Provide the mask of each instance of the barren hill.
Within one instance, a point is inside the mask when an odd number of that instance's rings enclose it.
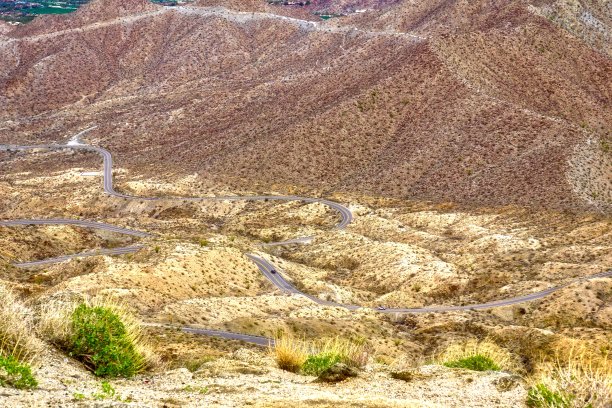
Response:
[[[237,188],[264,190],[344,191],[483,205],[521,204],[560,208],[608,209],[612,201],[611,96],[612,63],[602,44],[547,18],[546,2],[500,1],[405,1],[376,10],[319,23],[300,10],[269,6],[266,2],[202,1],[191,6],[164,8],[142,2],[119,8],[116,1],[96,0],[72,16],[47,18],[0,35],[0,141],[21,142],[63,141],[71,131],[95,123],[100,127],[90,138],[115,152],[118,166],[136,174],[168,178],[191,174]],[[601,14],[604,2],[590,2],[594,17]],[[557,15],[567,10],[557,4]]]

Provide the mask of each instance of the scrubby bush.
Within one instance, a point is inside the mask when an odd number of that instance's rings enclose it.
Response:
[[[463,358],[457,360],[449,361],[443,363],[446,367],[455,368],[462,368],[471,370],[476,371],[500,371],[500,367],[489,357],[483,355],[477,354],[478,355],[473,355]]]
[[[339,354],[327,352],[308,356],[301,368],[301,373],[308,375],[318,376],[325,371],[337,363],[342,362],[343,359],[341,355]]]
[[[6,357],[0,355],[0,386],[8,386],[20,389],[29,389],[37,387],[38,384],[32,373],[30,365],[26,363],[22,363],[12,356]]]
[[[606,408],[612,406],[612,364],[606,351],[597,352],[594,348],[574,340],[564,340],[555,346],[554,357],[548,361],[543,361],[538,365],[536,373],[531,380],[532,384],[528,394],[527,404],[532,407],[543,408]]]
[[[325,371],[337,363],[343,363],[351,367],[359,368],[365,365],[368,359],[368,354],[365,350],[363,342],[357,342],[337,337],[328,339],[313,341],[300,340],[291,335],[281,335],[276,338],[273,346],[271,346],[271,352],[277,363],[280,368],[288,371],[310,375],[318,376]]]
[[[528,393],[527,405],[531,407],[542,408],[571,408],[572,404],[573,396],[562,392],[553,391],[544,384],[543,383],[539,383],[532,386]]]
[[[130,313],[126,312],[125,308],[109,299],[95,301],[55,305],[47,308],[41,319],[40,330],[50,341],[76,359],[80,361],[97,376],[113,378],[118,377],[130,377],[144,370],[157,362],[155,357],[143,340],[139,324]]]
[[[516,371],[517,364],[509,351],[500,347],[491,341],[487,340],[479,342],[474,339],[463,342],[450,345],[444,352],[437,356],[437,362],[442,365],[453,368],[460,368],[478,371],[499,371],[503,370],[512,371]]]
[[[142,370],[145,364],[143,356],[136,351],[135,339],[127,330],[119,315],[109,308],[101,306],[90,306],[82,303],[74,311],[71,317],[73,333],[69,350],[70,354],[80,360],[98,376],[107,377],[130,377]]]

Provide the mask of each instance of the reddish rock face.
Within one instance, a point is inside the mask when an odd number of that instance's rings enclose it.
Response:
[[[0,129],[0,141],[39,142],[60,139],[82,125],[99,124],[99,142],[117,153],[120,165],[145,174],[202,174],[209,178],[245,188],[268,189],[295,186],[308,190],[338,190],[440,201],[447,200],[479,205],[519,204],[561,208],[607,208],[611,199],[609,141],[612,118],[610,87],[612,68],[610,59],[581,38],[559,27],[523,1],[429,2],[403,2],[372,12],[360,13],[316,25],[302,19],[313,18],[288,12],[294,19],[277,15],[287,9],[256,2],[203,0],[190,7],[164,8],[142,1],[131,3],[97,0],[70,16],[42,18],[31,25],[13,29],[0,42],[0,120],[9,124]]]

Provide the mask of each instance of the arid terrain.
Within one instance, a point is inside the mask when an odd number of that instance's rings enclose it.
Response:
[[[595,361],[607,358],[612,342],[612,278],[591,276],[612,270],[612,72],[609,4],[603,1],[314,1],[305,6],[274,4],[261,0],[202,0],[176,7],[164,7],[145,1],[94,0],[71,15],[40,17],[20,27],[0,23],[0,216],[0,220],[71,219],[100,222],[151,234],[145,237],[67,225],[0,226],[0,285],[13,293],[37,346],[32,365],[39,384],[30,392],[5,387],[0,369],[0,407],[50,406],[467,407],[533,406],[532,392],[543,368],[564,350],[583,347]],[[102,382],[47,333],[45,309],[52,305],[97,298],[115,298],[139,320],[157,364],[134,378]],[[213,330],[279,339],[288,336],[307,341],[335,337],[357,343],[365,356],[356,377],[334,384],[285,370],[271,347],[185,332],[181,328]],[[472,339],[503,349],[511,363],[489,371],[472,371],[443,364],[443,351]],[[346,207],[353,217],[347,228],[338,228],[339,214],[322,202],[176,199],[259,195],[321,197]],[[99,153],[69,148],[17,150],[9,145],[66,145],[98,145],[113,154],[112,176],[117,194],[109,194]],[[81,252],[143,245],[142,249],[125,255],[91,256],[26,268],[14,265]],[[577,394],[566,407],[609,407],[610,399],[581,400]],[[547,295],[494,308],[475,306],[550,291]],[[292,294],[273,284],[272,273],[282,277],[298,291]],[[245,255],[256,254],[278,269],[265,271]],[[603,368],[603,394],[611,389],[608,361]],[[430,309],[419,313],[389,313],[390,308]],[[432,309],[465,305],[463,310],[439,312]],[[318,14],[345,14],[322,21]],[[295,244],[273,244],[306,236]]]

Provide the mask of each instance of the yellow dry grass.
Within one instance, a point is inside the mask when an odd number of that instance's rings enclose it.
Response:
[[[339,356],[343,362],[356,367],[361,367],[368,363],[369,355],[362,342],[353,341],[339,337],[328,338],[309,341],[302,338],[298,338],[290,334],[281,334],[275,337],[273,345],[269,348],[271,356],[274,358],[280,368],[292,372],[299,372],[309,356],[321,354]]]
[[[559,406],[559,401],[565,401],[560,405],[564,408],[576,407],[605,408],[612,406],[612,363],[607,350],[598,350],[579,341],[566,339],[556,345],[554,358],[542,362],[537,368],[536,374],[530,379],[533,386],[540,384],[559,397],[558,401],[544,396],[538,393],[530,393],[530,397],[534,406],[553,408]]]
[[[435,356],[435,362],[442,365],[476,356],[480,356],[485,357],[493,361],[500,369],[505,371],[520,372],[521,367],[516,358],[506,349],[499,346],[491,340],[487,339],[480,341],[474,339],[470,339],[465,341],[451,344],[442,352]]]
[[[42,349],[42,343],[32,334],[34,325],[31,311],[20,301],[12,290],[3,284],[0,285],[0,355],[7,356],[11,356],[23,362],[35,363]]]

